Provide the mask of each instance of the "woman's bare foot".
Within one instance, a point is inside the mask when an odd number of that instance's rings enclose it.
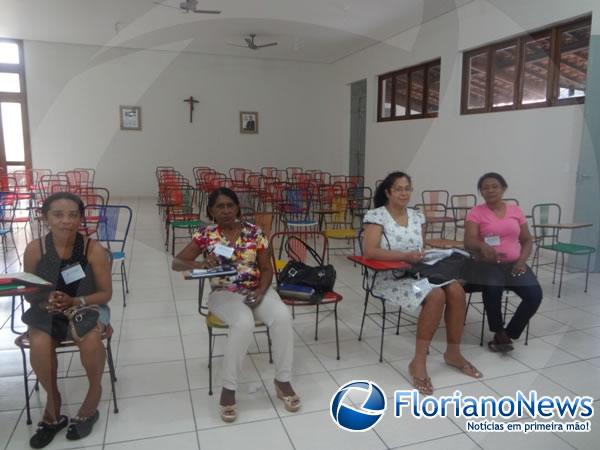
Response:
[[[291,396],[295,395],[295,392],[292,387],[290,382],[281,382],[277,380],[274,380],[275,384],[279,389],[284,396]]]
[[[221,392],[220,403],[221,406],[226,406],[235,405],[235,391],[223,387]]]
[[[418,390],[421,394],[426,395],[431,395],[433,392],[433,387],[430,379],[427,373],[426,367],[426,363],[418,361],[414,358],[409,364],[408,368],[412,383],[413,387]]]
[[[466,375],[475,378],[480,378],[484,375],[468,361],[464,358],[460,352],[451,352],[447,351],[444,355],[444,359],[446,363],[451,366],[456,368]]]

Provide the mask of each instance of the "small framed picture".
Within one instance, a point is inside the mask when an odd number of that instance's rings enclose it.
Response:
[[[121,130],[142,130],[141,117],[141,107],[137,106],[120,106],[120,126]]]
[[[258,112],[240,111],[240,133],[245,134],[258,134]]]

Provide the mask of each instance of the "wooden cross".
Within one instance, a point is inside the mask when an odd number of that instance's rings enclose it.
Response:
[[[190,107],[190,123],[192,123],[193,119],[194,104],[197,103],[199,103],[199,101],[193,98],[195,97],[191,96],[189,98],[184,100],[184,102],[189,103]]]

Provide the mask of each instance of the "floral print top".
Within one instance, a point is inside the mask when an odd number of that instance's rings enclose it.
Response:
[[[255,289],[258,285],[260,274],[257,262],[257,255],[259,251],[265,251],[268,247],[268,241],[261,229],[255,225],[245,222],[241,222],[242,228],[239,236],[235,243],[230,243],[227,238],[222,232],[219,226],[215,224],[204,227],[194,234],[193,240],[198,247],[206,253],[211,253],[218,244],[234,248],[233,256],[229,259],[218,256],[222,263],[234,265],[238,273],[232,276],[211,278],[210,283],[213,290],[218,288],[231,290],[248,289]]]

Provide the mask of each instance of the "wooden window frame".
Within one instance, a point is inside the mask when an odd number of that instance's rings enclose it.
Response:
[[[25,166],[26,169],[32,169],[32,162],[30,132],[26,84],[23,41],[14,39],[0,38],[0,42],[7,42],[17,44],[19,51],[19,64],[12,64],[0,63],[0,72],[18,73],[20,82],[21,92],[17,93],[12,93],[0,92],[0,102],[20,103],[21,109],[23,128],[24,152],[25,161],[15,161],[7,162],[5,156],[4,142],[1,138],[2,134],[2,125],[0,120],[0,167],[5,168],[9,166]]]
[[[569,29],[587,25],[591,26],[591,15],[582,18],[546,28],[535,32],[527,33],[499,42],[463,52],[463,59],[461,85],[461,98],[460,111],[461,115],[465,115],[504,111],[540,108],[554,106],[581,104],[585,103],[585,95],[581,97],[562,99],[558,99],[560,67],[560,52],[559,37],[562,32]],[[549,63],[547,73],[547,80],[546,101],[532,104],[522,104],[523,98],[525,56],[524,47],[526,43],[546,36],[550,37]],[[509,46],[516,44],[516,74],[514,86],[514,98],[513,105],[497,107],[493,107],[492,103],[494,71],[494,53],[497,49]],[[470,82],[469,59],[474,55],[487,53],[486,83],[484,104],[484,108],[468,108],[468,87]],[[586,73],[586,88],[587,86],[587,71]]]
[[[427,62],[386,73],[378,76],[378,85],[377,122],[385,122],[439,117],[439,100],[441,97],[441,92],[438,101],[438,112],[428,112],[429,88],[429,68],[440,65],[440,87],[441,85],[441,57]],[[423,69],[423,77],[422,112],[417,114],[411,114],[411,101],[412,73]],[[396,116],[396,77],[403,74],[407,74],[407,86],[406,111],[404,115],[400,116]],[[382,108],[384,104],[383,91],[382,86],[387,79],[391,79],[391,102],[390,117],[383,117],[382,112]]]

